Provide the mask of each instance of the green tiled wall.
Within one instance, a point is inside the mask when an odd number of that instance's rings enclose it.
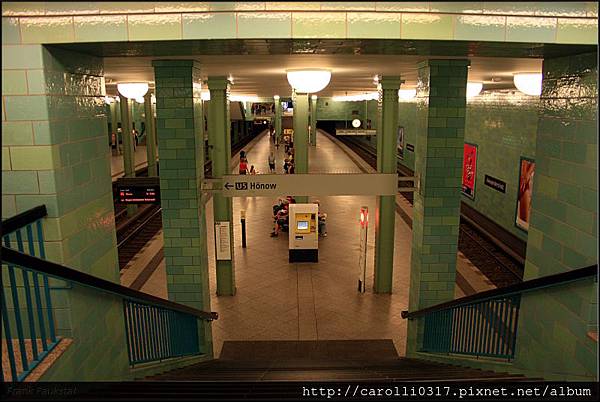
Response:
[[[210,302],[208,284],[208,258],[204,204],[200,188],[204,173],[204,130],[202,104],[200,93],[200,70],[196,62],[185,60],[162,60],[153,62],[156,86],[157,137],[159,142],[160,158],[160,174],[162,217],[164,237],[164,251],[167,274],[167,287],[169,299],[201,310],[210,311]],[[210,324],[204,324],[204,340],[206,349],[212,353]]]
[[[3,24],[3,43],[47,43],[192,39],[269,38],[353,38],[424,39],[597,44],[597,6],[591,2],[532,3],[524,2],[259,2],[183,2],[179,3],[143,2],[100,2],[94,3],[66,2],[36,2],[28,3],[4,2],[2,6]]]
[[[414,193],[410,284],[409,303],[409,310],[414,311],[453,299],[454,295],[460,210],[460,188],[462,169],[466,100],[466,88],[469,60],[430,60],[419,65],[417,92],[417,109],[416,118],[418,132],[423,134],[417,137],[415,147],[420,151],[416,154],[415,167],[415,174],[418,190]],[[420,328],[417,323],[410,321],[408,332],[408,350],[410,354],[418,349],[417,341]]]
[[[536,164],[530,227],[525,272],[525,279],[531,279],[596,264],[598,260],[597,250],[598,238],[597,193],[597,53],[545,60],[543,67],[544,80],[536,143]],[[587,336],[587,331],[598,328],[593,312],[597,310],[596,284],[588,280],[524,296],[521,309],[515,366],[548,378],[561,379],[597,379],[597,344]]]
[[[327,121],[348,121],[348,128],[352,128],[350,122],[355,118],[360,119],[363,123],[363,127],[366,127],[367,120],[371,120],[371,125],[372,129],[376,129],[377,121],[377,100],[353,102],[335,101],[331,98],[327,97],[319,97],[317,100],[317,116],[318,120]],[[357,114],[353,114],[354,111],[358,112]]]

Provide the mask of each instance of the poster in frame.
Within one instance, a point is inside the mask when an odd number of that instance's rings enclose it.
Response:
[[[535,169],[535,162],[533,159],[521,156],[519,166],[519,183],[517,197],[515,217],[515,224],[519,229],[528,232],[531,214],[531,204],[533,189],[533,181]]]
[[[404,127],[400,126],[398,127],[397,138],[397,155],[400,159],[404,160]]]
[[[464,144],[463,159],[462,180],[462,184],[461,188],[462,194],[472,199],[476,198],[475,197],[475,181],[476,177],[477,155],[477,144],[466,143]]]

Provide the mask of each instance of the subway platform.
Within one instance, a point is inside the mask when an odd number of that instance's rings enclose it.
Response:
[[[236,286],[236,296],[216,296],[216,285],[212,202],[208,202],[206,210],[211,298],[211,310],[219,312],[219,319],[212,324],[214,353],[218,358],[224,340],[327,340],[392,339],[398,352],[404,354],[406,341],[406,321],[400,318],[401,311],[407,309],[408,303],[412,230],[396,212],[393,294],[374,294],[372,290],[374,262],[375,228],[372,221],[368,230],[367,273],[367,291],[363,294],[357,292],[359,249],[359,216],[361,206],[367,206],[373,217],[376,206],[376,196],[332,196],[319,198],[321,210],[327,213],[327,237],[319,239],[319,263],[288,263],[288,235],[284,231],[276,238],[269,237],[272,230],[272,205],[278,200],[270,197],[246,197],[234,198],[234,251]],[[326,134],[319,132],[316,147],[309,148],[309,173],[358,173],[374,170],[349,149]],[[254,165],[259,173],[268,173],[268,157],[270,150],[276,153],[277,173],[283,174],[284,149],[281,145],[277,151],[267,135],[263,134],[245,148],[250,166]],[[456,297],[460,297],[473,290],[480,291],[494,287],[464,256],[459,254],[458,271],[468,284],[466,289],[456,286]],[[145,263],[162,247],[162,232],[159,232],[125,271],[120,281],[127,286],[133,282]],[[167,299],[165,265],[163,260],[139,290]],[[246,211],[247,248],[241,248],[240,210]],[[403,197],[398,194],[397,203],[411,215],[410,204],[402,203]],[[232,158],[232,173],[238,170]]]

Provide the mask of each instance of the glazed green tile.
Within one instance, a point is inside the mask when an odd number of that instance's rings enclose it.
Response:
[[[153,2],[97,2],[100,14],[121,14],[144,13],[153,13],[155,5]]]
[[[424,1],[420,2],[397,2],[393,1],[387,2],[378,2],[376,6],[376,11],[394,11],[423,12],[429,12],[429,2]]]
[[[74,17],[75,42],[94,42],[128,41],[127,24],[127,16],[122,15],[114,16],[96,16]]]
[[[27,70],[27,81],[28,91],[30,95],[36,95],[47,94],[45,71],[40,69],[38,70]]]
[[[22,41],[24,43],[55,43],[74,42],[73,17],[50,17],[48,18],[21,18],[20,22]]]
[[[13,170],[48,170],[60,166],[60,159],[58,149],[56,146],[25,146],[23,147],[17,146],[12,147],[10,152],[11,164]]]
[[[303,13],[294,13],[292,16],[292,38],[346,38],[346,18],[345,13],[323,12],[305,12]]]
[[[528,15],[533,16],[538,7],[537,6],[538,3],[530,2],[496,2],[494,1],[490,2],[484,2],[483,14],[493,14],[516,15]]]
[[[4,96],[4,109],[6,113],[6,119],[10,121],[19,120],[48,120],[48,112],[46,104],[46,96]]]
[[[535,2],[536,6],[535,15],[544,16],[555,16],[578,17],[585,17],[587,12],[587,2],[570,2]]]
[[[321,10],[324,11],[375,11],[376,6],[376,2],[354,2],[356,1],[348,2],[341,2],[337,1],[335,2],[321,2]]]
[[[379,12],[375,13],[365,12],[347,12],[348,38],[375,38],[400,39],[400,26],[401,18],[399,13],[385,13]]]
[[[209,2],[210,11],[254,11],[265,10],[265,2]]]
[[[6,194],[39,194],[39,189],[37,175],[36,171],[4,171],[2,174],[2,192]]]
[[[24,70],[2,70],[2,95],[23,95],[27,94],[27,85],[26,74]]]
[[[20,35],[19,21],[18,18],[2,18],[2,44],[18,44],[21,42]]]
[[[205,12],[209,11],[209,2],[155,2],[155,6],[154,8],[156,13],[167,12]]]
[[[16,45],[12,46],[2,46],[2,69],[39,69],[43,68],[42,49],[41,45]]]
[[[31,122],[7,122],[2,122],[2,143],[5,145],[33,145],[33,140]]]
[[[401,39],[438,39],[453,40],[453,16],[449,15],[419,14],[402,14]]]
[[[524,17],[507,17],[506,37],[506,41],[518,42],[541,43],[554,43],[556,38],[556,18]]]
[[[11,15],[17,16],[30,15],[45,15],[45,2],[2,2],[2,13],[4,16]]]
[[[128,32],[130,41],[143,40],[160,40],[181,39],[182,34],[181,29],[181,16],[178,14],[156,14],[152,15],[132,15],[128,16]]]
[[[459,40],[474,40],[497,41],[505,41],[506,17],[502,16],[480,16],[470,15],[468,16],[456,16],[455,34],[454,39]]]
[[[237,13],[238,35],[239,38],[291,38],[291,13],[283,12],[271,12],[267,13],[257,12],[251,13]]]
[[[236,17],[234,13],[205,13],[203,14],[182,14],[183,34],[183,39],[212,39],[216,38],[225,39],[229,39],[236,38]]]
[[[12,216],[16,215],[16,203],[15,196],[13,195],[2,195],[2,208],[1,206],[2,214],[2,219],[5,219]]]
[[[433,1],[435,2],[430,2],[430,12],[451,13],[457,13],[480,14],[483,12],[483,8],[484,2],[437,2]]]
[[[556,40],[556,43],[590,44],[598,44],[598,20],[596,19],[558,18],[558,28]]]
[[[68,137],[68,130],[66,120],[55,120],[49,121],[45,121],[36,121],[32,122],[34,139],[34,143],[37,145],[44,145],[61,144],[67,141]]]
[[[320,11],[321,7],[320,3],[316,2],[266,2],[266,10],[281,11]]]
[[[2,170],[11,170],[10,152],[10,148],[6,146],[2,146]]]
[[[97,2],[53,2],[45,2],[46,15],[70,15],[93,14],[99,14],[99,8]]]

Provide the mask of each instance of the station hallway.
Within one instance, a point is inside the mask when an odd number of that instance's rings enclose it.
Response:
[[[130,391],[140,399],[222,394],[200,385],[217,379],[239,395],[252,395],[254,383],[262,382],[268,395],[280,395],[279,381],[470,381],[597,381],[598,313],[597,2],[589,2],[153,2],[6,2],[2,6],[2,291],[0,296],[3,364],[0,382],[111,381],[98,395],[117,398]],[[275,204],[288,195],[297,200],[279,216],[291,229],[273,237]],[[285,145],[292,145],[294,174],[284,174]],[[276,175],[268,174],[270,153],[275,152]],[[252,167],[258,175],[237,174]],[[326,236],[319,236],[325,213]]]

